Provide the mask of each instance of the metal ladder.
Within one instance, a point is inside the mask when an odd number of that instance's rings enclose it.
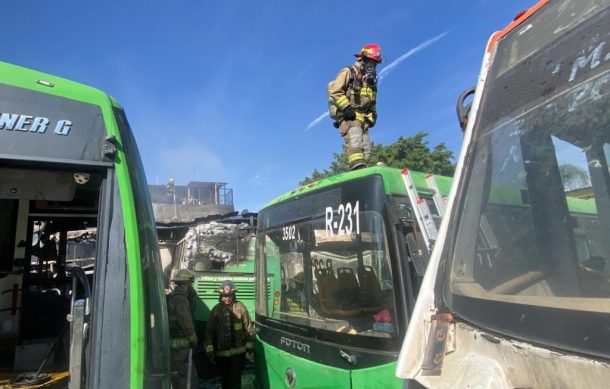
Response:
[[[410,202],[414,212],[428,251],[428,252],[432,252],[433,242],[437,239],[438,233],[434,220],[425,199],[420,198],[418,194],[409,171],[409,169],[403,169],[401,173],[407,192]]]
[[[442,197],[434,176],[433,174],[429,174],[425,177],[428,187],[434,191],[433,200],[439,215],[442,218],[445,212],[445,203]]]

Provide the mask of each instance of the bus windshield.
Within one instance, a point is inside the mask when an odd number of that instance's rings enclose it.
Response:
[[[253,261],[255,240],[253,232],[254,227],[246,223],[234,224],[213,221],[209,223],[202,223],[190,228],[183,241],[184,252],[181,258],[181,267],[197,272],[218,271],[243,271],[246,261]],[[248,271],[252,271],[250,266]]]
[[[388,338],[397,333],[393,278],[388,250],[387,234],[383,216],[385,201],[381,177],[373,176],[302,196],[263,210],[259,216],[259,241],[265,244],[264,250],[258,250],[257,255],[263,251],[267,274],[279,276],[280,290],[270,312],[260,305],[257,314],[271,317],[288,323],[316,329],[367,337]]]
[[[610,28],[603,20],[607,20],[608,9],[602,9],[597,1],[586,1],[572,6],[581,7],[590,6],[598,15],[575,27],[572,34],[559,35],[566,15],[572,14],[559,3],[551,4],[541,15],[535,15],[532,21],[499,42],[481,101],[481,115],[473,130],[473,141],[467,161],[457,205],[457,218],[447,254],[452,262],[447,298],[453,311],[464,319],[509,335],[592,355],[610,357],[607,324],[610,320],[610,239],[606,236],[610,226],[610,63],[606,41]],[[536,17],[546,19],[547,30],[563,41],[547,43],[548,34],[533,36],[527,33],[527,25],[538,23]],[[538,36],[543,42],[537,52],[518,55],[519,48],[530,47]],[[518,71],[522,64],[517,60],[524,60],[531,72]]]

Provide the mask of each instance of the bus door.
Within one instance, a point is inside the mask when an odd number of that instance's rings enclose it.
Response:
[[[87,345],[84,329],[90,316],[91,292],[98,254],[97,238],[98,234],[100,202],[105,175],[103,171],[86,171],[76,168],[51,169],[32,166],[2,166],[0,170],[0,185],[3,189],[0,200],[4,217],[0,218],[0,292],[0,347],[1,351],[0,371],[15,373],[28,370],[48,372],[45,379],[64,381],[70,374],[80,376],[80,370],[75,370],[74,366],[83,367],[82,355]],[[69,354],[78,352],[72,356],[79,359],[78,364],[71,364]],[[82,307],[80,318],[76,311],[78,306]]]
[[[13,270],[13,258],[18,257],[22,262],[24,257],[25,243],[15,246],[15,226],[19,204],[18,200],[10,199],[0,199],[0,220],[4,222],[0,222],[0,339],[17,339],[19,332],[19,325],[21,314],[21,296],[23,273]]]

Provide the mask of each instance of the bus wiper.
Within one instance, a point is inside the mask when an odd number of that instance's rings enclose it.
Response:
[[[357,361],[357,359],[356,355],[349,354],[346,352],[342,350],[339,351],[340,356],[344,359],[349,363],[353,365],[356,365]]]

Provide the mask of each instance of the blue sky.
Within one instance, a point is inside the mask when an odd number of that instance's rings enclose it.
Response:
[[[392,63],[379,87],[377,126],[371,130],[372,141],[386,145],[422,130],[429,132],[430,147],[444,141],[457,157],[462,141],[455,113],[455,102],[460,92],[476,83],[485,46],[490,34],[510,23],[516,13],[533,5],[535,0],[357,1],[206,1],[120,1],[3,0],[3,31],[0,36],[1,60],[89,84],[114,96],[125,108],[141,152],[149,183],[165,183],[170,176],[180,185],[194,180],[225,182],[234,190],[235,210],[256,210],[274,197],[292,189],[315,168],[321,170],[329,166],[333,153],[341,150],[342,140],[327,117],[311,125],[327,109],[326,86],[341,67],[352,63],[354,54],[364,43],[380,43],[385,59],[379,70]]]

